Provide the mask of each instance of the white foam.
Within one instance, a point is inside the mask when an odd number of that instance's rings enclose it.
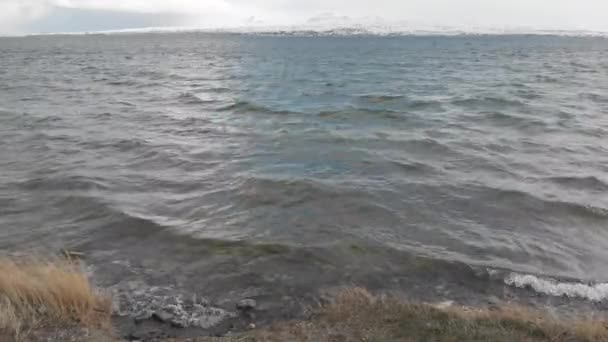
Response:
[[[507,285],[519,287],[519,288],[530,287],[537,292],[553,296],[565,296],[575,298],[581,298],[593,301],[601,301],[608,298],[608,283],[588,284],[569,282],[561,282],[551,279],[545,279],[532,275],[512,273],[503,280]]]

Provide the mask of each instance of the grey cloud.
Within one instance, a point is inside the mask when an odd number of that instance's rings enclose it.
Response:
[[[128,29],[146,27],[166,27],[179,25],[187,20],[188,16],[184,14],[166,13],[137,13],[102,10],[95,10],[67,8],[56,8],[51,15],[31,23],[27,27],[28,31],[33,32],[85,32]]]

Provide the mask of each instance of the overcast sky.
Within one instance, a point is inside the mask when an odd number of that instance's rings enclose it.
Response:
[[[608,0],[153,0],[152,0],[0,0],[0,34],[16,34],[38,32],[91,31],[146,27],[175,26],[210,27],[230,27],[253,25],[284,25],[304,23],[309,18],[325,13],[354,18],[376,16],[388,21],[401,21],[459,27],[516,28],[608,31]]]

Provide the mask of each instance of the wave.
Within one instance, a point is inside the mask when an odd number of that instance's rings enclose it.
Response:
[[[135,138],[129,139],[114,139],[103,141],[88,141],[80,142],[79,146],[81,146],[85,149],[106,149],[106,148],[118,150],[118,151],[125,152],[145,147],[150,147],[149,143],[141,139]]]
[[[561,185],[569,187],[576,189],[585,189],[597,191],[608,191],[608,183],[605,182],[596,177],[592,176],[559,176],[555,177],[551,177],[545,178],[545,180]]]
[[[545,75],[536,75],[535,80],[539,83],[548,83],[550,84],[557,83],[561,82],[559,78]]]
[[[491,201],[504,200],[520,205],[534,207],[545,212],[547,211],[557,213],[568,213],[585,217],[603,220],[608,219],[608,209],[592,205],[556,200],[545,199],[526,192],[517,190],[503,189],[484,186],[482,190],[487,193],[480,196],[483,197],[491,197]]]
[[[443,105],[442,102],[438,101],[420,100],[414,100],[409,102],[407,108],[405,109],[413,109],[417,110],[428,109],[433,109],[437,111],[444,111]]]
[[[392,160],[390,163],[409,175],[416,174],[421,175],[425,175],[436,174],[437,170],[431,165],[420,162],[404,162],[396,160]]]
[[[41,191],[56,190],[60,191],[87,190],[106,190],[109,188],[109,184],[106,180],[99,178],[73,175],[71,176],[67,176],[51,177],[51,176],[35,178],[18,183],[19,187],[25,190],[34,191],[43,190]]]
[[[128,101],[117,101],[116,104],[117,104],[130,107],[134,107],[136,106],[135,104]]]
[[[68,240],[62,240],[63,243],[91,244],[87,249],[109,247],[120,240],[128,240],[132,237],[139,238],[148,238],[152,234],[168,230],[170,227],[162,224],[162,221],[143,216],[134,215],[126,210],[122,204],[116,202],[109,191],[103,190],[91,192],[82,184],[74,184],[66,188],[64,183],[45,184],[47,190],[53,190],[53,193],[46,194],[42,191],[34,191],[28,195],[24,194],[17,198],[15,203],[28,203],[27,207],[12,207],[11,211],[1,210],[5,215],[11,213],[25,215],[36,221],[37,228],[57,237],[71,236]],[[51,209],[55,215],[59,207],[61,215],[52,219],[44,214]],[[33,208],[44,208],[39,210],[33,210]]]
[[[112,81],[108,81],[107,84],[111,86],[134,86],[138,84],[139,83],[135,80],[116,80]]]
[[[490,108],[521,107],[525,106],[525,103],[521,101],[515,99],[502,97],[488,96],[483,97],[477,97],[461,99],[456,99],[451,101],[452,105],[460,106],[468,108],[475,108],[479,107]]]
[[[564,296],[572,298],[581,298],[597,302],[601,301],[608,298],[608,283],[589,284],[569,282],[560,282],[549,278],[545,279],[532,275],[526,274],[512,273],[504,279],[505,284],[521,288],[530,288],[539,293],[555,296]]]
[[[56,115],[49,115],[47,116],[34,119],[35,123],[42,124],[48,123],[52,123],[64,121],[64,118],[61,117]]]
[[[542,96],[539,92],[531,90],[525,90],[521,89],[515,92],[514,91],[514,95],[526,100],[536,100],[542,98]]]
[[[363,95],[359,96],[359,99],[363,100],[370,103],[379,103],[397,100],[402,99],[406,96],[400,95],[374,95],[368,94],[370,95]]]
[[[578,95],[580,96],[579,97],[583,99],[587,99],[599,104],[604,104],[608,103],[608,97],[604,95],[596,93],[582,93]]]
[[[143,77],[141,78],[146,78],[150,80],[160,80],[170,78],[170,77],[171,76],[164,72],[155,70],[137,70],[133,75],[138,78]]]
[[[187,104],[203,104],[214,103],[218,101],[210,99],[208,100],[204,99],[191,92],[184,92],[179,95],[178,98],[182,103]]]
[[[229,111],[235,113],[252,113],[250,112],[273,114],[291,114],[295,112],[284,110],[278,110],[272,109],[268,107],[260,105],[247,101],[238,101],[231,104],[217,108],[218,111]]]
[[[322,111],[317,114],[320,117],[335,117],[339,118],[352,119],[358,116],[363,117],[367,116],[380,117],[390,119],[407,119],[402,112],[388,109],[380,109],[358,108],[350,108],[348,109],[335,110],[327,111]]]
[[[109,192],[102,191],[91,194],[74,191],[60,193],[54,197],[54,205],[63,208],[69,214],[65,222],[90,230],[90,234],[86,234],[87,240],[96,248],[102,248],[103,244],[114,244],[118,240],[128,240],[135,237],[139,239],[150,238],[155,234],[168,231],[172,227],[183,223],[183,221],[148,213],[142,210],[131,208],[127,205],[113,200]]]
[[[364,195],[359,190],[344,188],[337,185],[329,185],[326,183],[309,179],[294,179],[290,180],[272,179],[252,177],[244,180],[239,186],[239,193],[245,200],[252,207],[274,205],[284,208],[293,207],[308,202],[313,202],[320,199],[357,198]]]
[[[545,127],[548,125],[541,120],[534,118],[511,114],[509,114],[504,111],[500,111],[494,110],[495,111],[481,112],[478,114],[472,115],[468,115],[466,118],[475,121],[484,120],[488,120],[488,123],[495,125],[501,125],[514,127],[522,129],[533,126],[538,127]]]
[[[519,116],[518,116],[505,113],[504,112],[494,111],[495,112],[479,113],[481,114],[487,118],[491,120],[505,122],[516,122],[521,121],[526,119]]]
[[[422,155],[426,155],[431,154],[435,155],[452,156],[450,157],[461,155],[461,153],[453,149],[449,146],[437,140],[430,138],[424,138],[420,139],[412,139],[400,141],[404,150],[412,153],[416,153]]]
[[[226,93],[231,92],[234,90],[228,87],[213,87],[209,89],[208,90],[208,91],[216,93]]]
[[[406,112],[410,110],[417,110],[432,109],[438,111],[442,111],[444,110],[442,101],[423,99],[409,99],[405,96],[401,95],[385,95],[362,95],[357,97],[357,99],[370,104],[378,104],[394,102],[399,105],[399,112]]]

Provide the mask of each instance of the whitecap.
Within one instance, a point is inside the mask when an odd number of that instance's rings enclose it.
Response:
[[[593,301],[601,301],[608,298],[608,283],[587,284],[571,282],[561,282],[551,279],[545,279],[532,275],[512,273],[506,277],[504,281],[507,285],[521,288],[530,287],[536,292],[554,296],[565,296],[573,298],[581,298]]]

